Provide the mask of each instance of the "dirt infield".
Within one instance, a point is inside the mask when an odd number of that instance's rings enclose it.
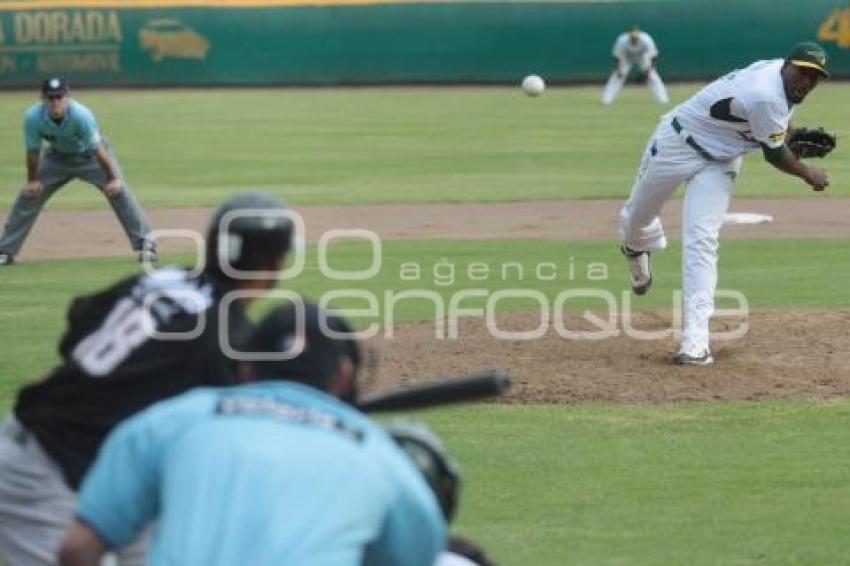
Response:
[[[435,339],[435,322],[419,323],[396,328],[392,341],[380,336],[372,342],[381,354],[378,373],[370,389],[412,382],[419,376],[458,375],[485,368],[507,368],[514,381],[508,402],[553,403],[616,402],[629,403],[662,403],[686,401],[753,400],[772,398],[823,398],[850,394],[850,353],[845,341],[850,322],[850,310],[830,311],[780,311],[751,312],[748,334],[739,340],[714,343],[715,365],[704,367],[677,367],[670,363],[674,340],[642,341],[624,336],[595,341],[561,337],[551,325],[543,338],[529,341],[507,341],[494,339],[481,319],[461,319],[458,330],[458,340]],[[540,324],[540,316],[526,313],[500,315],[496,326],[503,331],[531,330]],[[633,326],[642,330],[663,331],[671,328],[671,313],[635,313]],[[564,328],[593,330],[578,313],[566,316]],[[726,331],[737,328],[742,320],[725,321]]]
[[[616,222],[621,200],[586,200],[582,201],[531,202],[494,204],[328,206],[307,206],[297,208],[305,220],[308,241],[316,241],[322,233],[332,228],[365,228],[374,231],[383,239],[534,239],[595,240],[616,238]],[[128,252],[129,247],[113,214],[104,203],[104,209],[91,211],[45,212],[39,220],[24,247],[20,260],[120,255]],[[754,226],[732,226],[724,228],[723,238],[783,238],[848,237],[847,212],[850,208],[850,199],[813,197],[797,199],[741,199],[733,202],[731,211],[765,213],[774,216],[774,223]],[[210,215],[210,209],[149,210],[153,225],[159,229],[192,229],[202,233]],[[671,235],[679,234],[682,201],[673,199],[665,209],[663,219]],[[191,249],[188,241],[171,239],[160,244],[165,251],[183,251]]]
[[[751,313],[748,335],[738,341],[715,344],[716,365],[704,368],[678,368],[668,362],[675,340],[641,341],[623,336],[597,341],[562,338],[551,326],[543,338],[531,341],[503,341],[492,338],[482,319],[461,320],[458,340],[435,340],[434,322],[398,326],[393,340],[377,339],[372,342],[384,361],[368,388],[388,387],[424,376],[464,374],[482,368],[507,367],[515,382],[508,402],[576,403],[593,402],[657,403],[699,400],[742,400],[791,397],[818,398],[850,394],[850,350],[845,343],[850,322],[850,310],[832,311],[777,310]],[[616,219],[621,200],[579,201],[457,205],[402,205],[299,207],[306,221],[308,241],[314,241],[329,228],[368,228],[384,239],[514,239],[615,240]],[[36,226],[20,260],[128,254],[128,246],[110,210],[45,213]],[[808,238],[848,236],[846,210],[850,209],[850,199],[805,198],[801,199],[733,201],[733,212],[769,213],[776,219],[772,224],[724,228],[723,238]],[[151,219],[157,228],[190,228],[202,232],[210,213],[209,209],[150,210]],[[520,313],[499,315],[497,327],[512,331],[535,328],[540,315]],[[635,327],[646,330],[670,329],[670,312],[643,312],[635,315]],[[672,201],[663,216],[670,233],[678,236],[681,201]],[[164,251],[183,251],[191,248],[186,241],[169,240],[160,244]],[[589,328],[578,313],[568,314],[565,328]]]

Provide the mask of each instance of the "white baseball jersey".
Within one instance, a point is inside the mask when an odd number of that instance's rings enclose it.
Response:
[[[765,146],[776,148],[783,144],[794,107],[786,96],[781,75],[782,59],[757,61],[744,69],[734,71],[714,81],[673,110],[672,114],[678,118],[679,122],[706,151],[719,160],[730,160]]]
[[[639,63],[647,59],[651,59],[658,56],[658,51],[654,41],[646,32],[640,31],[637,35],[638,40],[634,45],[630,40],[630,33],[628,32],[622,34],[617,38],[612,51],[613,56],[619,60],[634,64]]]

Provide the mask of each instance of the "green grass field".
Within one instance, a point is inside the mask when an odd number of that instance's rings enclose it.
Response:
[[[850,400],[827,402],[800,401],[649,406],[597,405],[573,406],[486,405],[421,413],[443,437],[462,467],[466,481],[457,530],[481,542],[501,564],[547,565],[720,564],[847,564],[844,528],[850,518],[850,468],[845,448],[850,440]],[[539,99],[527,99],[515,89],[482,88],[412,89],[83,92],[78,95],[96,110],[140,199],[148,206],[210,206],[237,188],[266,187],[295,203],[444,202],[617,197],[626,195],[641,149],[660,112],[644,89],[627,90],[614,108],[602,110],[596,88],[552,89]],[[537,288],[550,298],[564,289],[594,286],[620,295],[626,270],[613,242],[490,241],[383,242],[382,270],[375,279],[350,286],[379,293],[419,287],[445,295],[461,289]],[[10,408],[16,389],[53,365],[69,299],[136,271],[137,266],[124,257],[74,261],[28,261],[0,272],[0,413]],[[723,244],[720,287],[742,290],[756,308],[849,306],[850,250],[847,238],[806,241],[730,241]],[[797,123],[848,126],[850,86],[830,85],[818,90],[796,116]],[[807,195],[802,183],[772,171],[753,156],[735,189],[738,196]],[[668,252],[654,256],[657,277],[653,293],[633,304],[639,308],[666,308],[679,284],[679,249],[675,243]],[[322,277],[311,260],[302,276],[283,285],[316,297],[341,286]],[[842,145],[825,164],[833,174],[832,195],[850,196],[848,150]],[[59,194],[54,208],[100,208],[103,199],[79,184]],[[353,269],[367,265],[369,249],[347,243],[331,249],[333,267]],[[0,206],[7,206],[23,174],[18,157],[0,163],[0,183],[7,188]],[[19,131],[7,123],[0,132],[0,153],[22,156]],[[397,310],[398,320],[422,320],[434,316],[426,303],[401,302]],[[17,117],[32,97],[17,93],[0,99],[3,115]],[[454,284],[442,285],[435,281],[433,266],[445,258],[456,267]],[[496,275],[480,283],[463,272],[471,262],[486,262]],[[399,266],[408,261],[422,266],[421,282],[400,281]],[[543,282],[531,274],[541,261],[557,264],[558,279]],[[518,261],[525,269],[525,278],[500,277],[500,265]],[[590,281],[585,270],[590,262],[607,266],[606,279]],[[675,102],[696,90],[693,85],[672,88]],[[504,309],[526,309],[528,302],[502,302]]]
[[[279,189],[294,204],[399,202],[452,202],[619,197],[627,195],[645,144],[662,112],[644,88],[626,88],[615,106],[606,109],[598,102],[599,88],[553,88],[537,99],[528,98],[517,88],[439,88],[244,90],[210,91],[79,92],[79,99],[93,108],[106,135],[111,139],[127,178],[146,207],[214,205],[235,188],[256,187]],[[18,123],[25,108],[35,100],[31,94],[15,93],[0,98],[0,112],[5,118],[0,137],[0,154],[7,156],[0,168],[1,207],[8,207],[23,178],[23,152]],[[795,115],[795,122],[838,128],[839,139],[847,139],[850,110],[847,84],[827,84],[815,91]],[[736,196],[796,196],[808,193],[804,183],[775,173],[757,154],[750,157],[736,186]],[[830,195],[850,195],[850,148],[842,142],[827,163],[834,178]],[[65,192],[51,205],[64,208],[102,206],[99,195],[83,184]],[[697,89],[696,84],[670,88],[673,103],[683,100]]]
[[[696,404],[662,407],[632,406],[508,406],[461,409],[428,414],[427,419],[446,438],[466,470],[467,486],[458,529],[484,541],[503,564],[640,565],[679,564],[707,565],[846,564],[846,538],[842,535],[848,516],[848,455],[841,447],[847,444],[850,403],[845,399],[830,403],[764,403]]]
[[[417,288],[440,293],[447,305],[451,295],[465,289],[486,289],[490,294],[501,289],[535,289],[544,293],[550,301],[564,289],[603,289],[616,297],[619,305],[627,276],[621,256],[614,242],[490,241],[383,242],[381,272],[369,281],[342,282],[325,279],[316,266],[315,248],[309,248],[304,273],[280,287],[297,290],[316,300],[326,293],[343,289],[363,289],[378,297],[383,318],[385,289],[396,293]],[[0,340],[15,356],[0,358],[0,376],[13,376],[0,382],[0,410],[21,381],[45,371],[58,359],[55,346],[61,332],[69,297],[97,290],[107,281],[115,281],[136,271],[137,267],[123,257],[83,261],[73,260],[25,262],[0,272]],[[822,239],[814,245],[790,240],[729,242],[723,249],[720,288],[742,290],[753,308],[850,306],[850,295],[844,291],[850,276],[850,248],[845,240]],[[673,291],[681,288],[679,248],[674,244],[669,251],[655,255],[655,281],[652,294],[631,301],[634,308],[673,308]],[[349,271],[364,269],[371,263],[372,249],[366,245],[346,244],[332,247],[327,259],[335,269]],[[436,316],[433,302],[420,300],[400,300],[394,311],[396,321],[430,320]],[[539,307],[530,299],[509,299],[498,303],[502,310],[525,310]],[[421,267],[421,279],[413,281],[401,280],[401,264],[415,262]],[[485,263],[491,270],[485,281],[470,280],[468,269],[472,263]],[[549,281],[536,278],[535,266],[544,263],[554,264],[557,278]],[[569,308],[604,308],[601,300],[570,300]],[[338,300],[331,304],[337,308],[364,308],[362,300]],[[591,264],[606,268],[604,280],[587,272]],[[483,307],[486,299],[464,299],[465,308]],[[446,263],[454,266],[454,281],[449,284]],[[187,257],[179,256],[163,260],[190,261]],[[522,266],[522,273],[515,267],[502,268],[509,264]],[[362,325],[376,320],[364,317]],[[782,264],[773,260],[783,256]]]

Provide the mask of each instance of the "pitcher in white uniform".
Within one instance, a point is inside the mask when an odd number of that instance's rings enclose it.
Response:
[[[707,365],[713,362],[709,341],[709,321],[714,311],[714,297],[717,280],[718,236],[730,201],[732,188],[744,154],[761,149],[766,160],[779,170],[802,179],[815,191],[823,191],[830,184],[824,169],[809,166],[796,158],[785,144],[793,111],[827,74],[826,53],[818,44],[806,42],[795,45],[785,59],[758,61],[743,69],[734,71],[712,82],[691,98],[663,116],[648,143],[628,200],[620,212],[620,232],[623,242],[622,250],[629,264],[633,292],[642,296],[652,283],[650,251],[666,248],[667,241],[659,217],[662,206],[680,184],[685,183],[682,225],[684,324],[680,349],[673,361],[679,364]]]
[[[615,67],[607,82],[603,92],[602,101],[606,106],[612,104],[626,82],[632,66],[637,65],[646,76],[648,85],[656,101],[663,105],[669,103],[669,98],[664,84],[656,69],[656,65],[659,54],[657,47],[652,37],[646,32],[634,27],[629,31],[619,35],[612,50],[612,54],[615,60]]]

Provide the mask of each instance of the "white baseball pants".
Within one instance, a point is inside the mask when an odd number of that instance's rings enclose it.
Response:
[[[717,265],[720,230],[730,202],[733,185],[741,166],[741,158],[723,162],[707,160],[684,141],[688,133],[676,134],[671,125],[672,113],[663,117],[647,146],[628,200],[621,210],[620,234],[626,246],[637,251],[648,251],[666,248],[667,242],[659,216],[662,207],[679,185],[684,183],[686,189],[683,206],[682,231],[682,255],[684,324],[680,351],[697,356],[709,347],[709,321],[714,311],[714,297],[717,281]]]
[[[621,59],[618,68],[610,76],[603,91],[602,102],[606,105],[612,104],[625,84],[629,73],[633,64],[626,60]],[[651,92],[657,102],[661,104],[665,104],[669,103],[669,98],[664,84],[660,76],[652,65],[651,59],[646,57],[639,62],[634,64],[639,65],[642,71],[647,73],[647,81]]]

